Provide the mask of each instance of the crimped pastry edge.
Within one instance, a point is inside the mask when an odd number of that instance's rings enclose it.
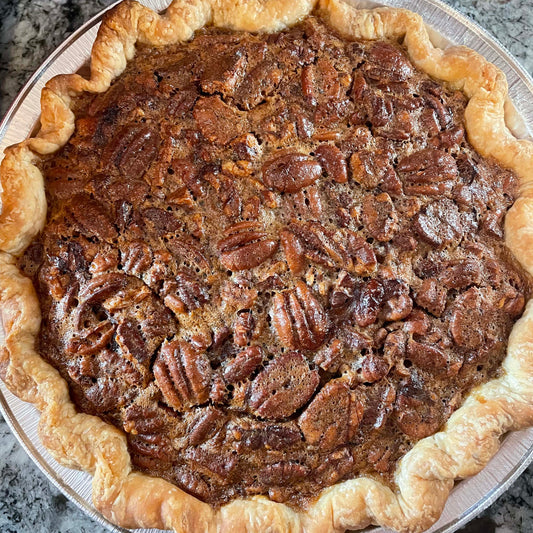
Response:
[[[97,417],[75,412],[65,380],[33,349],[40,325],[39,303],[31,281],[22,275],[14,262],[44,226],[47,208],[42,175],[35,165],[40,155],[52,153],[67,143],[74,130],[74,116],[70,108],[71,98],[82,91],[104,92],[134,54],[136,42],[162,45],[189,39],[196,30],[208,24],[250,31],[277,31],[300,20],[314,8],[317,0],[174,0],[163,17],[133,1],[126,0],[105,15],[91,54],[91,78],[85,79],[76,74],[58,76],[49,81],[41,94],[41,129],[37,135],[7,149],[0,168],[2,210],[0,217],[0,320],[6,336],[0,348],[0,374],[12,392],[35,405],[42,412],[38,429],[43,443],[60,463],[93,473],[93,502],[109,520],[125,527],[169,528],[179,532],[214,531],[340,532],[376,524],[402,531],[422,531],[438,520],[455,479],[477,474],[497,451],[501,434],[533,424],[533,305],[530,300],[523,315],[511,331],[502,377],[475,388],[439,433],[419,441],[399,463],[395,475],[397,493],[376,480],[361,477],[327,488],[307,511],[298,512],[262,497],[234,501],[216,510],[164,480],[132,471],[124,433]],[[506,243],[528,272],[533,275],[533,143],[514,138],[505,125],[504,105],[508,86],[503,73],[477,53],[461,46],[441,50],[433,46],[420,16],[407,10],[387,8],[360,11],[339,0],[319,0],[319,6],[335,28],[347,37],[371,39],[388,38],[403,39],[413,64],[432,76],[463,90],[469,99],[464,118],[469,141],[480,154],[493,157],[516,172],[521,181],[521,194],[506,216]]]

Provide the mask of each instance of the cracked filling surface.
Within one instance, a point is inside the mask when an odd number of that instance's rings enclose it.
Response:
[[[40,164],[47,181],[48,225],[18,263],[35,282],[43,314],[39,351],[67,379],[73,401],[81,411],[96,415],[125,431],[134,467],[165,479],[214,506],[239,498],[260,494],[302,508],[325,487],[363,474],[392,485],[396,462],[419,440],[439,430],[472,387],[497,376],[512,325],[521,314],[530,293],[529,279],[503,245],[503,218],[517,196],[518,180],[511,172],[478,155],[467,142],[464,127],[465,97],[416,70],[399,43],[343,40],[319,18],[310,17],[290,29],[270,35],[201,29],[191,42],[163,48],[139,46],[135,57],[106,93],[76,98],[76,131],[66,146]]]

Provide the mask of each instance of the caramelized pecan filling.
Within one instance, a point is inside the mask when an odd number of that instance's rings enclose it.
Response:
[[[349,42],[339,37],[314,17],[273,36],[200,30],[191,42],[161,49],[138,46],[137,55],[105,94],[80,96],[76,102],[76,130],[68,145],[41,164],[47,183],[49,214],[47,227],[19,261],[22,269],[34,279],[43,311],[39,351],[63,374],[79,410],[99,416],[125,431],[134,465],[140,470],[166,479],[213,505],[256,494],[303,507],[324,487],[360,475],[376,476],[391,484],[396,462],[419,440],[439,430],[472,387],[498,375],[510,330],[529,296],[530,282],[503,245],[503,217],[517,195],[517,177],[476,153],[465,139],[463,119],[466,100],[461,93],[447,89],[413,67],[400,45],[389,42]]]

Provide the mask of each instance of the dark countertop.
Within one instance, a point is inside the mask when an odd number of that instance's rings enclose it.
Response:
[[[0,0],[0,117],[4,114],[22,86],[42,62],[67,36],[100,10],[110,4],[112,0]],[[104,529],[84,514],[52,485],[36,467],[23,450],[0,415],[0,533],[104,533]],[[470,17],[497,37],[521,63],[529,73],[533,75],[533,2],[529,0],[446,0],[449,4]],[[531,466],[508,491],[477,519],[469,524],[461,533],[533,533],[533,466]]]

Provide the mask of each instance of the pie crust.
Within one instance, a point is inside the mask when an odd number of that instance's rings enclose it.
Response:
[[[315,7],[315,0],[174,0],[162,17],[132,0],[126,0],[105,16],[92,52],[90,80],[74,74],[58,76],[48,82],[42,93],[41,129],[37,135],[7,149],[0,169],[2,178],[0,226],[0,318],[4,333],[0,355],[0,373],[10,390],[42,411],[38,430],[43,443],[61,464],[93,473],[93,504],[111,521],[122,526],[170,529],[177,531],[296,531],[316,532],[353,530],[376,524],[402,531],[423,531],[437,520],[455,480],[478,473],[498,450],[501,435],[533,424],[533,309],[531,301],[510,335],[502,376],[473,390],[439,433],[419,441],[400,461],[395,473],[396,491],[373,479],[359,477],[325,489],[307,510],[299,512],[261,496],[232,502],[216,510],[168,482],[132,471],[124,433],[95,416],[78,413],[71,402],[65,380],[33,349],[40,325],[39,303],[31,281],[18,271],[16,259],[45,225],[46,201],[42,174],[35,165],[40,156],[53,153],[66,144],[74,130],[74,115],[70,108],[72,97],[83,91],[104,92],[134,54],[136,42],[164,45],[189,39],[196,30],[208,24],[246,31],[277,31],[300,20]],[[506,216],[505,242],[526,270],[533,275],[533,143],[515,138],[506,127],[504,105],[508,93],[504,74],[474,51],[459,46],[443,50],[433,47],[421,17],[407,10],[388,8],[357,10],[340,0],[319,0],[319,7],[339,33],[352,38],[376,39],[385,38],[403,39],[412,62],[422,70],[464,92],[469,100],[464,116],[470,144],[483,156],[491,155],[503,166],[513,169],[521,181],[521,194]]]

